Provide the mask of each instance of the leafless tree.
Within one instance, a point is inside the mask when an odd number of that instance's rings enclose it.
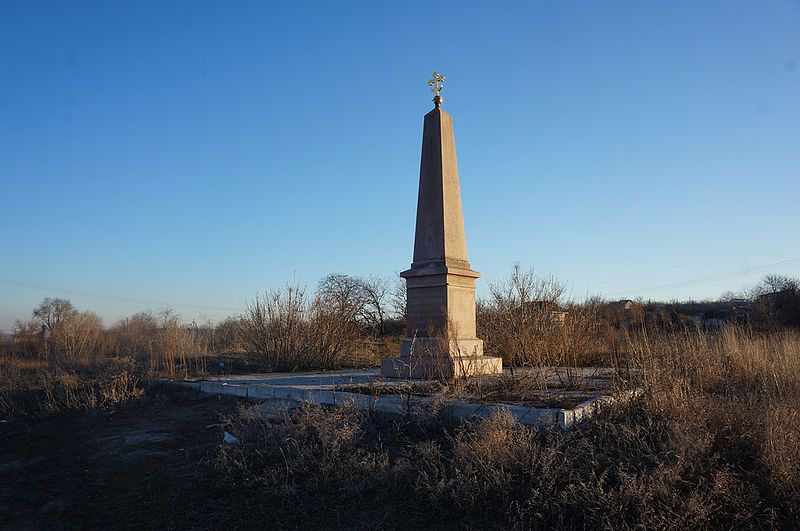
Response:
[[[362,284],[360,279],[356,277],[344,274],[331,274],[322,278],[318,285],[317,292],[321,299],[322,303],[333,307],[339,312],[345,315],[350,315],[354,319],[358,318],[363,312],[366,300]]]
[[[12,332],[9,348],[10,353],[18,357],[32,358],[44,354],[44,348],[45,340],[41,323],[35,319],[27,321],[16,320]]]
[[[67,358],[85,358],[96,354],[101,338],[103,330],[101,318],[92,312],[79,312],[69,300],[59,298],[53,299],[47,297],[33,310],[33,315],[42,325],[47,332],[45,347],[45,355],[52,355],[63,356]]]
[[[331,274],[321,280],[318,287],[318,295],[324,304],[335,307],[341,314],[348,315],[369,329],[376,335],[384,336],[386,323],[389,305],[389,292],[388,281],[384,278],[375,276],[367,278],[341,274]]]
[[[33,310],[33,316],[41,322],[51,334],[52,334],[59,324],[77,315],[78,312],[69,300],[57,298],[54,299],[47,297]]]
[[[385,335],[385,324],[388,308],[388,302],[387,300],[389,291],[387,279],[380,277],[374,276],[367,279],[359,279],[364,303],[361,314],[362,317],[367,324],[381,336]]]
[[[407,318],[407,287],[406,280],[398,276],[395,280],[393,288],[390,297],[390,306],[395,318],[405,321]]]
[[[756,288],[759,294],[764,294],[785,291],[789,291],[796,292],[800,291],[800,280],[786,275],[770,274],[764,277],[761,282]]]

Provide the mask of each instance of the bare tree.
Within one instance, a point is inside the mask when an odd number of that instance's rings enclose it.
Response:
[[[318,294],[323,304],[335,307],[337,311],[345,315],[351,315],[353,319],[369,329],[376,335],[384,336],[385,332],[385,326],[389,305],[389,291],[388,282],[385,278],[379,277],[364,278],[342,274],[331,274],[321,280],[318,287]]]
[[[388,308],[388,303],[387,298],[389,292],[388,283],[385,278],[373,276],[368,279],[358,279],[362,291],[363,305],[361,316],[367,322],[369,326],[381,336],[385,335],[385,324]]]
[[[35,319],[27,321],[16,320],[13,327],[10,345],[10,352],[16,356],[21,357],[33,357],[44,354],[44,346],[45,340],[41,323]]]
[[[42,325],[47,332],[45,347],[46,355],[52,354],[65,356],[69,358],[84,358],[95,354],[99,345],[103,331],[101,318],[92,312],[79,312],[69,300],[57,298],[53,299],[47,297],[33,310],[33,315]]]
[[[390,297],[390,306],[395,318],[405,321],[407,318],[407,284],[404,278],[396,277],[394,285]]]
[[[751,320],[759,327],[771,328],[785,326],[800,327],[800,279],[782,275],[772,274],[765,276],[762,280],[753,290],[755,302]]]
[[[344,274],[330,274],[320,280],[317,291],[322,303],[334,307],[343,314],[350,315],[355,319],[362,315],[366,301],[361,281],[356,277]]]
[[[764,294],[785,291],[789,291],[796,292],[800,291],[800,280],[785,275],[775,274],[770,274],[765,276],[757,287],[758,294]]]
[[[51,334],[52,334],[59,324],[75,316],[78,312],[69,300],[57,298],[54,299],[47,297],[33,310],[33,316],[41,322]]]

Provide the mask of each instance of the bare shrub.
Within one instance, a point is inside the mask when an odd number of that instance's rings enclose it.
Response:
[[[222,447],[219,463],[229,479],[256,484],[272,493],[287,493],[301,491],[326,495],[332,488],[341,495],[356,494],[376,487],[384,480],[388,469],[385,454],[373,454],[363,447],[363,440],[369,436],[365,429],[366,414],[358,409],[345,407],[327,410],[319,406],[304,404],[290,416],[287,412],[284,423],[276,424],[245,412],[229,420],[229,429],[240,442],[235,447]]]
[[[720,451],[717,433],[704,415],[678,423],[679,414],[671,411],[654,412],[642,400],[615,410],[607,410],[568,433],[550,433],[522,426],[507,412],[500,412],[477,424],[449,425],[430,415],[410,415],[394,422],[347,407],[329,408],[305,405],[277,422],[246,414],[228,419],[227,428],[240,440],[238,445],[220,447],[217,462],[230,492],[245,484],[255,488],[264,525],[323,525],[333,519],[342,527],[374,527],[402,516],[403,527],[580,528],[656,528],[660,529],[766,527],[793,521],[781,498],[761,492],[758,479],[739,472],[742,465]],[[341,507],[343,511],[327,512],[320,507]],[[291,495],[292,504],[280,502]]]
[[[361,327],[355,319],[353,308],[342,299],[323,298],[319,296],[308,298],[305,288],[295,285],[288,285],[283,288],[266,292],[263,298],[257,297],[248,306],[243,322],[243,337],[251,351],[257,354],[266,370],[277,371],[339,368],[345,360],[356,354],[363,335]]]
[[[486,354],[502,357],[505,365],[513,367],[536,367],[543,368],[555,366],[574,367],[610,362],[612,332],[601,318],[600,300],[590,299],[580,305],[566,298],[564,286],[552,277],[537,277],[532,270],[524,270],[516,263],[509,278],[490,285],[490,295],[488,299],[480,301],[477,308],[478,336],[484,338]]]
[[[45,356],[45,334],[42,326],[37,320],[32,319],[27,321],[16,320],[12,331],[11,338],[6,348],[6,352],[11,356],[18,358],[36,358]]]
[[[407,284],[405,279],[400,277],[396,277],[391,289],[389,298],[390,302],[390,307],[395,319],[405,322],[407,319]]]
[[[244,442],[240,447],[222,449],[223,461],[237,455],[237,478],[227,476],[234,484],[242,478],[270,476],[261,484],[262,494],[274,502],[287,493],[305,493],[267,518],[279,518],[284,525],[307,523],[312,508],[325,504],[357,508],[358,520],[346,510],[341,525],[375,527],[402,514],[404,525],[535,528],[792,528],[800,524],[800,412],[800,334],[789,330],[767,335],[736,325],[709,332],[695,327],[659,329],[642,325],[637,329],[625,329],[619,355],[632,365],[633,384],[645,389],[641,399],[607,409],[566,433],[544,432],[519,425],[509,413],[501,412],[480,423],[452,427],[433,414],[411,414],[392,422],[347,409],[312,408],[276,423],[258,420],[257,438],[243,424],[255,422],[232,419],[232,427]],[[345,469],[355,471],[347,479],[337,472]]]
[[[210,339],[209,350],[216,353],[241,353],[245,352],[247,347],[243,332],[243,319],[238,316],[227,318],[213,327]]]
[[[44,334],[44,357],[52,356],[64,359],[85,359],[98,355],[103,330],[101,318],[92,312],[79,312],[69,300],[45,298],[33,312],[33,316],[42,325]]]
[[[49,412],[69,410],[82,411],[99,408],[106,408],[143,395],[143,390],[138,384],[139,378],[126,370],[106,370],[93,377],[63,370],[48,371],[41,374],[41,388],[43,392],[43,398],[41,402],[41,410]]]
[[[109,344],[116,355],[147,359],[153,349],[158,327],[158,322],[155,316],[150,312],[139,312],[116,323],[109,331]]]
[[[149,374],[177,378],[182,378],[205,373],[205,358],[208,354],[208,344],[207,337],[195,327],[181,325],[179,315],[170,309],[166,309],[155,315],[150,312],[141,312],[118,322],[108,333],[107,343],[115,355],[137,359],[145,365]]]

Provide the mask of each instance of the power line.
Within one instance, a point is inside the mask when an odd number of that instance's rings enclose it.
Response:
[[[618,291],[605,294],[607,296],[613,296],[635,292],[647,292],[664,290],[682,287],[694,286],[747,276],[758,273],[762,273],[795,265],[800,265],[800,258],[792,258],[769,264],[742,269],[738,271],[723,273],[706,277],[653,286],[645,288],[631,289]]]
[[[153,306],[183,308],[202,310],[233,311],[237,312],[242,310],[242,308],[207,306],[165,302],[131,298],[122,296],[95,293],[65,288],[50,286],[0,277],[0,284],[4,284],[28,289],[32,289],[56,292],[91,298],[122,302],[126,302],[148,306]]]
[[[184,308],[203,310],[232,311],[237,312],[243,309],[239,308],[196,305],[139,299],[113,295],[101,294],[22,281],[0,277],[0,284],[4,284],[29,289],[33,289],[56,292],[97,299],[138,304],[148,306],[154,306]],[[606,296],[614,296],[632,293],[659,291],[677,288],[694,286],[747,276],[800,264],[800,257],[783,260],[769,264],[742,269],[738,271],[723,273],[711,276],[642,288],[623,290],[604,294]]]

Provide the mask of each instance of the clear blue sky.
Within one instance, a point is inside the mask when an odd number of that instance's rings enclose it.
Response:
[[[800,257],[800,1],[612,2],[254,2],[1,2],[0,20],[0,330],[25,317],[44,296],[64,296],[112,321],[169,302],[186,318],[223,318],[259,291],[296,279],[311,286],[327,272],[392,275],[410,266],[423,115],[433,106],[425,83],[434,69],[447,74],[444,106],[454,117],[471,264],[484,275],[478,285],[503,277],[515,261],[568,283],[573,295],[599,294],[611,297],[703,298],[758,281],[763,271],[750,269]],[[656,290],[649,288],[738,271],[720,281]],[[798,260],[769,271],[800,275]]]

